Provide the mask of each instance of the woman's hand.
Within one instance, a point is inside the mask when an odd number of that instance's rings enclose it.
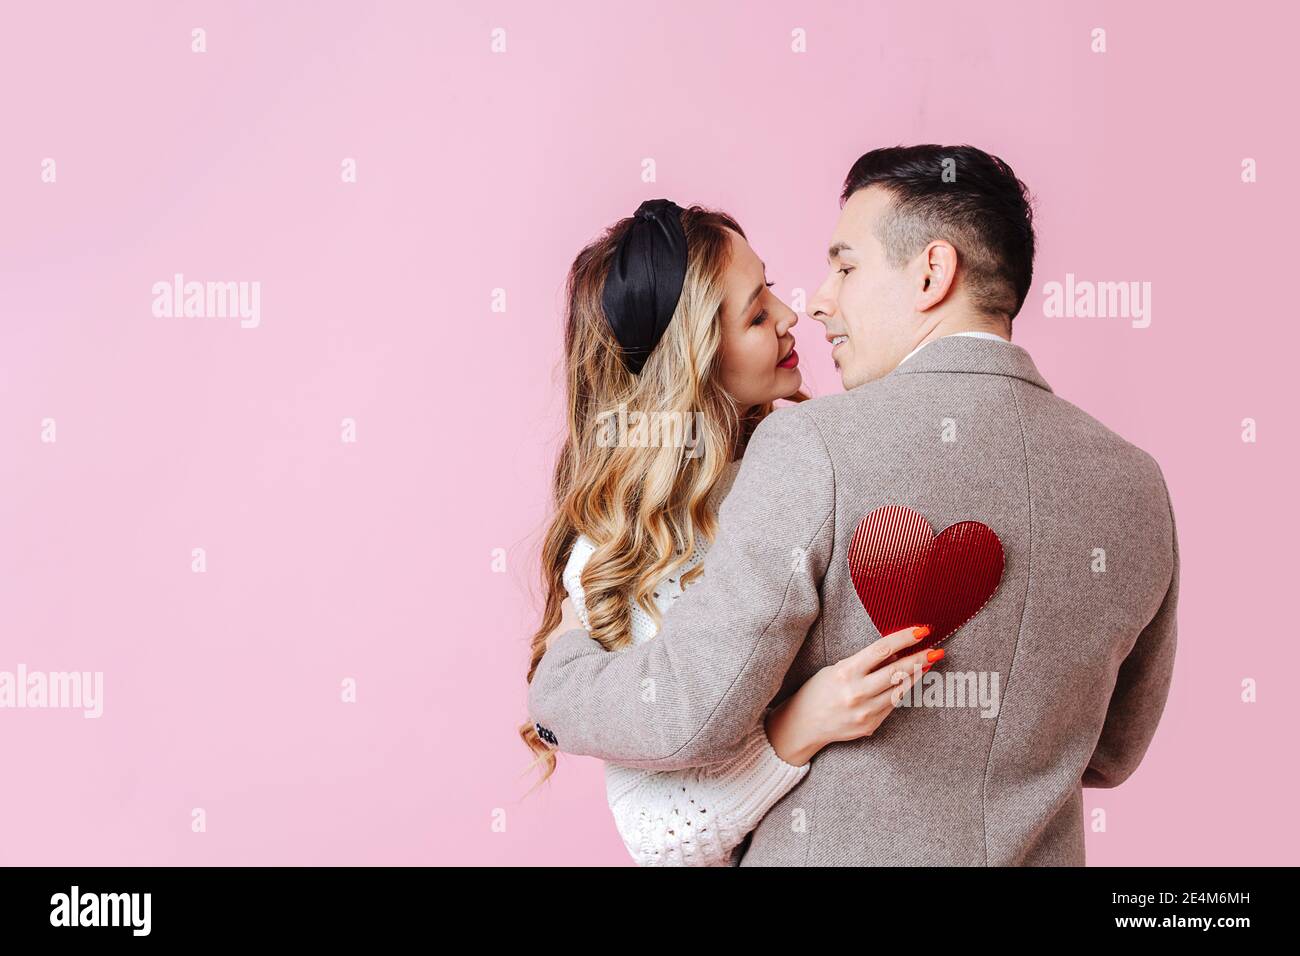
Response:
[[[766,720],[767,733],[773,748],[781,759],[797,767],[805,764],[827,743],[870,736],[894,709],[919,676],[945,655],[943,649],[920,651],[891,662],[891,658],[930,634],[929,626],[902,629],[884,636],[849,657],[824,667],[806,681],[793,695],[771,711]]]
[[[578,629],[585,629],[585,626],[579,617],[570,598],[566,597],[563,601],[561,606],[562,618],[558,625],[546,638],[546,647],[548,651],[552,643],[557,636],[571,630]]]

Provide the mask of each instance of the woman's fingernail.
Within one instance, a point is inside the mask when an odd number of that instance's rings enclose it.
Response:
[[[930,664],[925,664],[921,669],[923,673],[928,671],[934,665]]]
[[[927,652],[927,661],[934,662],[943,658],[945,653],[944,649],[933,649]]]
[[[930,626],[926,625],[913,627],[913,635],[914,639],[919,640],[929,635],[931,632]]]

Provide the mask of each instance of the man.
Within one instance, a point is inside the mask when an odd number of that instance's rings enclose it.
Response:
[[[656,770],[705,765],[726,758],[772,702],[781,702],[822,666],[849,656],[880,636],[856,595],[845,557],[861,517],[883,505],[904,505],[926,516],[936,532],[961,520],[978,520],[997,532],[1006,555],[1002,582],[986,605],[948,640],[945,667],[997,675],[1001,695],[994,717],[974,706],[920,706],[898,711],[870,736],[828,745],[814,757],[809,775],[774,806],[753,834],[739,865],[1083,865],[1082,786],[1114,787],[1132,775],[1152,739],[1169,690],[1176,642],[1177,536],[1164,478],[1156,461],[1053,392],[1024,349],[1010,342],[1011,324],[1030,290],[1034,240],[1027,190],[1003,161],[971,147],[918,146],[876,150],[861,157],[847,176],[829,256],[831,272],[808,309],[825,327],[846,392],[779,409],[757,428],[721,517],[703,577],[679,599],[653,641],[609,654],[578,629],[556,637],[533,677],[528,700],[532,716],[559,749]]]

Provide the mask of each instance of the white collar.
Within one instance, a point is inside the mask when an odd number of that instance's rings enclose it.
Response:
[[[927,345],[941,338],[958,335],[963,336],[986,338],[1011,344],[1009,340],[993,333],[981,331],[962,331],[948,334],[922,343],[914,349],[900,361],[900,365],[905,362]]]

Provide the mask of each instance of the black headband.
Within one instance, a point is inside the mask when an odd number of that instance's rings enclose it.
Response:
[[[623,235],[615,252],[603,290],[603,304],[606,317],[622,348],[624,363],[633,374],[638,374],[665,331],[676,309],[683,287],[687,265],[687,244],[680,217],[683,209],[669,199],[643,201],[636,211],[632,224]]]

